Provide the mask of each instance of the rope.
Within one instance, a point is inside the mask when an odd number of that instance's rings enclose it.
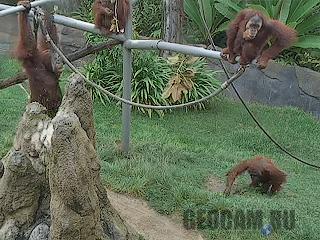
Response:
[[[284,147],[273,137],[271,135],[262,125],[258,120],[251,110],[250,110],[248,106],[244,101],[240,94],[232,82],[231,81],[231,86],[235,92],[237,96],[248,113],[260,129],[269,139],[273,143],[281,150],[288,155],[299,162],[314,168],[320,169],[320,166],[313,164],[307,162],[296,156],[290,152]],[[203,16],[203,14],[200,14],[204,23],[207,33],[208,31],[209,40],[211,44],[215,51],[216,49],[216,45],[215,45],[209,29],[205,20]],[[219,59],[219,61],[227,77],[228,78],[229,78],[229,74],[223,61]]]
[[[62,59],[70,68],[73,71],[78,74],[84,79],[86,83],[95,88],[99,90],[106,95],[115,99],[123,103],[134,106],[148,109],[161,110],[165,110],[181,108],[191,106],[205,101],[209,99],[218,95],[237,79],[244,73],[245,67],[239,68],[235,74],[226,81],[217,89],[212,93],[198,100],[193,101],[186,103],[175,105],[160,106],[143,104],[130,101],[126,99],[120,97],[110,92],[99,85],[89,80],[72,64],[57,46],[52,39],[46,30],[43,25],[43,19],[40,18],[40,25],[42,29],[45,34],[47,40]]]

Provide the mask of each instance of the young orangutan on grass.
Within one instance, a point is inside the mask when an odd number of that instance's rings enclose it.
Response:
[[[237,177],[247,171],[251,177],[251,182],[250,186],[255,187],[262,187],[262,191],[265,193],[274,193],[280,191],[282,186],[286,181],[286,174],[282,171],[274,164],[272,160],[262,156],[258,156],[254,158],[247,160],[241,162],[232,169],[227,173],[227,179],[226,188],[224,192],[227,195],[229,195],[232,187]]]

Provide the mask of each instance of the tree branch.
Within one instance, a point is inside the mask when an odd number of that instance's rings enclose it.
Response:
[[[116,45],[122,43],[116,40],[112,40],[107,42],[96,44],[98,45],[87,45],[85,48],[70,54],[66,57],[71,61],[75,61],[86,56],[93,54],[105,49],[109,49]],[[28,79],[27,75],[25,73],[21,72],[16,75],[16,76],[2,80],[0,80],[0,90],[3,89],[19,84],[23,82]]]
[[[0,89],[4,89],[14,85],[19,84],[25,81],[27,78],[26,74],[21,72],[22,73],[17,73],[19,74],[14,77],[5,79],[0,81]]]
[[[90,44],[85,47],[85,48],[70,54],[66,57],[71,61],[74,61],[84,57],[88,55],[96,53],[105,49],[110,49],[114,46],[122,43],[116,40],[112,40],[107,42],[96,44],[98,45],[92,45]]]

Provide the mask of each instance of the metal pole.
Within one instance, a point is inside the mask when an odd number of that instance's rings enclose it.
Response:
[[[11,8],[13,6],[2,4],[0,4],[0,10],[3,10]]]
[[[102,33],[99,29],[96,28],[94,24],[78,20],[64,16],[55,14],[54,17],[53,21],[57,24],[59,24],[68,27],[74,28],[80,30],[89,32],[106,36],[106,35]],[[123,41],[125,41],[125,38],[123,34],[112,34],[107,36],[107,37],[112,38],[116,40]],[[10,10],[13,8],[17,8],[8,5],[2,4],[0,4],[0,9],[6,9],[0,12],[1,13],[4,11]]]
[[[161,40],[134,40],[127,38],[122,34],[117,35],[113,34],[111,35],[105,36],[111,38],[121,41],[124,41],[124,47],[128,49],[141,49],[160,50],[164,50],[173,51],[185,54],[189,54],[195,56],[199,56],[211,58],[215,58],[220,59],[220,52],[216,51],[208,50],[201,47],[189,46],[184,45],[180,44],[172,43],[165,42]],[[58,24],[77,29],[97,34],[104,35],[100,30],[96,28],[94,24],[78,20],[60,15],[54,15],[53,21]],[[0,3],[0,9],[10,9],[14,7],[6,5]],[[127,28],[127,31],[132,31],[131,29]],[[130,32],[130,37],[132,34]],[[132,25],[132,23],[129,24]]]
[[[131,101],[131,83],[133,70],[132,67],[132,50],[124,46],[123,47],[123,98]],[[130,140],[131,118],[131,105],[123,103],[122,106],[122,147],[123,153],[128,154],[130,149]],[[132,22],[132,0],[129,0],[129,14],[127,24],[125,30],[125,39],[132,39],[132,27],[133,29]]]
[[[122,34],[117,34],[119,35],[114,34],[108,35],[103,34],[100,30],[96,28],[94,24],[78,20],[60,15],[54,15],[54,22],[58,24],[73,28],[80,30],[89,32],[102,35],[108,37],[108,38],[112,38],[116,40],[123,41],[126,39],[124,35]]]
[[[179,44],[167,42],[165,42],[161,40],[133,40],[129,39],[124,42],[124,46],[127,48],[134,49],[141,49],[160,50],[164,50],[173,51],[189,55],[206,57],[208,58],[212,58],[221,59],[220,52],[216,51],[208,50],[201,47],[190,46],[186,45]]]
[[[14,6],[7,9],[1,11],[0,13],[0,17],[6,16],[12,14],[22,11],[23,11],[26,9],[22,6]],[[31,2],[31,7],[34,7],[43,5],[48,3],[52,3],[60,1],[61,0],[38,0],[40,1]]]

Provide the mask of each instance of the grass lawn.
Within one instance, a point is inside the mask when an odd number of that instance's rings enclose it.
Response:
[[[121,110],[113,104],[105,106],[99,103],[95,103],[95,115],[98,139],[98,149],[103,165],[101,173],[107,186],[115,191],[146,199],[154,209],[164,214],[181,214],[186,210],[225,209],[262,210],[265,216],[264,223],[269,223],[268,215],[271,210],[295,210],[296,225],[292,231],[282,229],[271,235],[268,239],[319,239],[320,231],[320,204],[319,171],[296,162],[276,148],[261,132],[246,113],[241,105],[227,100],[214,101],[206,111],[191,111],[187,113],[178,111],[161,118],[155,117],[149,118],[134,112],[132,123],[132,152],[130,160],[117,153],[115,142],[121,135]],[[315,164],[320,165],[320,123],[308,114],[293,108],[273,108],[255,104],[250,106],[263,124],[279,141],[295,154]],[[288,173],[288,182],[283,191],[271,198],[246,187],[250,178],[246,175],[239,179],[237,188],[246,188],[242,194],[225,197],[221,194],[209,190],[206,186],[206,182],[210,176],[224,181],[226,172],[235,164],[242,159],[250,158],[255,155],[264,155],[273,158],[281,168]],[[11,146],[16,126],[24,110],[27,101],[25,93],[19,86],[0,91],[0,158],[4,156]],[[202,231],[207,239],[264,239],[258,230],[226,230],[203,227]],[[13,75],[14,65],[0,60],[0,79]]]

